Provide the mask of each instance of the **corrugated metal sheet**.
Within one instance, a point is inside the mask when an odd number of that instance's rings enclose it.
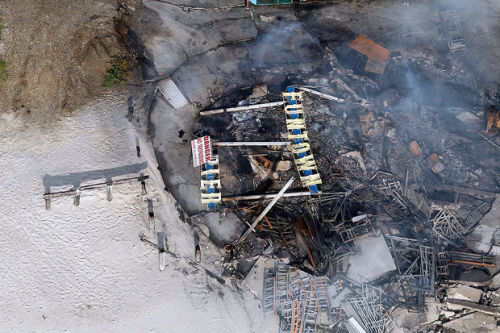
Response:
[[[368,57],[368,60],[365,69],[365,71],[381,74],[385,71],[385,69],[389,55],[390,55],[390,51],[381,46],[364,36],[360,35],[353,41],[349,45],[351,48]]]
[[[177,86],[170,77],[157,83],[157,86],[167,101],[173,108],[178,109],[182,108],[189,103]]]
[[[355,50],[367,56],[368,58],[376,60],[383,63],[383,62],[387,61],[388,57],[389,57],[390,51],[381,46],[364,36],[360,35],[355,40],[351,42],[349,46]]]

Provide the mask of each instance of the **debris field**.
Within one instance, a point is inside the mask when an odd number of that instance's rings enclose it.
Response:
[[[262,308],[265,313],[278,316],[280,332],[359,332],[434,331],[463,328],[463,318],[474,319],[475,314],[491,316],[494,328],[498,314],[497,289],[497,256],[500,250],[495,236],[498,225],[498,133],[496,122],[497,106],[489,106],[496,98],[460,84],[460,78],[431,67],[418,57],[402,56],[401,52],[389,50],[367,36],[347,34],[342,41],[320,41],[323,54],[316,71],[290,75],[287,80],[256,85],[238,99],[228,94],[201,112],[195,138],[210,138],[211,155],[201,169],[201,201],[206,211],[192,217],[202,225],[208,216],[219,215],[221,220],[233,215],[242,222],[232,238],[220,242],[226,252],[223,265],[226,274],[244,280],[260,257],[272,259],[274,263],[262,270]],[[444,28],[442,37],[447,49],[438,51],[466,70],[460,54],[467,46],[457,24],[457,13],[451,9],[439,12]],[[483,226],[487,213],[496,215],[496,226]],[[407,327],[409,319],[415,322]]]

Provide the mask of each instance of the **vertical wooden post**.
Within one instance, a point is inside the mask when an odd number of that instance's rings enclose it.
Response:
[[[112,201],[112,184],[108,184],[107,189],[107,201]]]
[[[75,206],[79,206],[80,202],[80,192],[79,188],[78,188],[75,193],[74,198],[74,202],[73,202]]]
[[[147,199],[148,213],[149,229],[154,229],[155,227],[155,216],[152,199]]]
[[[201,261],[201,249],[199,243],[199,237],[197,232],[195,230],[194,235],[195,253],[195,261],[198,263],[202,262]]]
[[[140,143],[138,137],[136,137],[136,147],[137,157],[141,157],[141,152]]]
[[[166,240],[164,232],[158,232],[157,235],[157,245],[159,253],[159,270],[162,271],[165,269],[166,265],[166,258],[165,254],[166,248]]]

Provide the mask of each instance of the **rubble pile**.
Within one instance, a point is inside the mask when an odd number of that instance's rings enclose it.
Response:
[[[498,289],[498,194],[499,189],[497,111],[500,100],[500,87],[477,75],[479,58],[463,18],[465,11],[435,6],[398,5],[392,19],[370,12],[390,2],[379,2],[365,10],[357,4],[296,6],[294,11],[270,7],[250,10],[258,31],[244,27],[243,31],[258,36],[250,42],[247,37],[222,44],[217,50],[199,54],[173,72],[164,72],[179,89],[162,90],[152,114],[159,128],[155,146],[169,158],[162,171],[170,190],[194,222],[208,226],[211,239],[225,249],[222,269],[235,280],[247,278],[261,258],[277,261],[261,273],[263,311],[278,315],[281,330],[293,332],[318,331],[335,332],[442,331],[460,322],[464,328],[477,312],[495,318],[496,300],[490,295]],[[201,166],[201,187],[196,177],[200,170],[184,168],[200,158],[185,159],[188,139],[205,140],[210,141],[211,157]],[[326,281],[328,311],[318,309],[318,298],[311,281],[320,278]],[[481,298],[461,299],[449,295],[454,286],[468,286],[481,292]],[[191,101],[185,108],[175,106]],[[437,26],[429,33],[427,25]]]
[[[404,88],[382,89],[376,77],[358,75],[342,67],[331,50],[326,50],[333,71],[297,79],[295,89],[280,84],[257,87],[249,98],[240,102],[239,107],[273,102],[280,99],[281,92],[304,88],[300,109],[304,109],[306,131],[299,135],[307,138],[307,147],[314,156],[315,165],[321,178],[317,194],[297,179],[282,198],[265,211],[270,201],[291,177],[298,177],[297,156],[288,145],[257,146],[245,145],[231,149],[219,148],[217,154],[220,164],[223,195],[221,211],[234,213],[247,227],[263,214],[253,233],[256,237],[229,245],[231,263],[262,256],[278,259],[275,269],[264,272],[263,311],[273,311],[279,316],[281,331],[303,332],[312,331],[386,332],[401,329],[395,323],[402,310],[423,314],[432,306],[439,306],[438,317],[420,324],[421,331],[450,328],[457,319],[478,312],[496,317],[496,304],[491,297],[495,287],[488,285],[496,275],[498,246],[494,242],[486,253],[466,240],[492,206],[498,187],[498,176],[492,166],[477,159],[482,154],[496,153],[493,146],[473,133],[469,122],[462,120],[465,109],[426,105],[405,94]],[[232,113],[225,112],[201,119],[202,134],[221,142],[281,142],[295,137],[284,114],[289,109],[280,105]],[[296,292],[293,285],[297,283],[304,287],[300,274],[326,278],[328,282],[328,310],[321,319],[317,298],[310,300],[311,289],[300,289],[308,295]],[[451,286],[466,287],[476,295],[467,299],[452,293]],[[231,273],[244,278],[251,266],[244,270],[232,269]],[[372,91],[373,97],[360,98],[359,89]],[[386,64],[388,69],[401,59],[392,57]],[[466,284],[481,282],[481,287],[470,287]],[[305,309],[315,308],[313,315]],[[279,300],[286,294],[286,301]]]

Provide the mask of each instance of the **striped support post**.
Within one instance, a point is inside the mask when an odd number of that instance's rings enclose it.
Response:
[[[216,211],[216,204],[221,202],[222,198],[221,193],[221,185],[219,177],[219,170],[218,165],[219,163],[218,156],[213,156],[211,160],[202,165],[200,191],[201,189],[201,200],[202,204],[206,204],[208,211]]]
[[[315,160],[310,148],[308,133],[306,129],[305,114],[302,103],[302,92],[296,91],[294,86],[290,86],[283,94],[285,101],[286,124],[289,138],[292,142],[291,147],[296,165],[299,172],[301,181],[304,187],[308,187],[311,193],[315,194],[319,192],[318,185],[322,183],[320,175],[317,169]]]

